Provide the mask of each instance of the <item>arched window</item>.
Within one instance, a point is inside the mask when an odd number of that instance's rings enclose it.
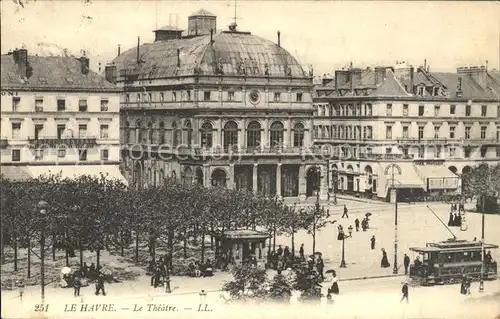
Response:
[[[152,144],[153,142],[153,126],[152,122],[148,122],[148,137],[147,142],[148,144]]]
[[[250,148],[255,148],[260,146],[261,144],[261,125],[257,122],[253,121],[248,125],[247,132],[247,147]]]
[[[304,129],[304,125],[301,123],[296,123],[294,127],[294,138],[293,143],[294,147],[300,147],[304,146],[304,134],[305,130]]]
[[[137,121],[136,122],[135,129],[136,143],[141,143],[142,141],[142,136],[143,134],[141,126],[142,124],[139,120]]]
[[[190,121],[188,119],[186,122],[185,120],[184,126],[186,133],[187,142],[188,146],[191,146],[192,142],[192,126]]]
[[[180,141],[179,130],[178,131],[176,122],[173,122],[172,125],[172,138],[173,136],[172,142],[173,146],[177,146],[178,145]]]
[[[280,146],[283,144],[284,134],[284,127],[282,123],[280,122],[275,122],[271,125],[270,132],[270,138],[271,146]]]
[[[159,124],[159,144],[164,144],[165,142],[165,125],[163,121],[162,120]]]
[[[224,129],[224,149],[227,149],[226,150],[235,146],[238,144],[238,128],[236,123],[232,121],[230,121],[225,124]]]
[[[215,170],[214,170],[211,176],[212,183],[212,186],[225,187],[226,187],[226,179],[227,179],[225,171],[221,169],[217,169]]]
[[[209,148],[213,146],[213,128],[211,124],[207,122],[206,122],[202,125],[201,130],[201,146]]]

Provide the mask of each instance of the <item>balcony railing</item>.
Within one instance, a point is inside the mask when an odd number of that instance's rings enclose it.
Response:
[[[406,154],[360,154],[359,156],[360,158],[375,159],[384,159],[393,160],[395,159],[410,160],[414,159],[414,155],[412,154],[404,155]]]
[[[28,138],[30,148],[38,149],[39,148],[53,148],[63,146],[74,148],[90,148],[96,146],[96,137],[73,137],[69,138],[47,137],[36,138]]]
[[[441,144],[454,144],[459,143],[464,144],[471,143],[469,144],[488,143],[498,143],[498,140],[494,138],[482,139],[475,138],[473,139],[455,138],[457,139],[429,138],[422,139],[414,138],[406,138],[402,139],[398,139],[397,142],[400,143],[408,143],[413,144],[417,143],[422,144],[434,144],[432,143]]]
[[[333,152],[327,148],[322,148],[317,146],[311,147],[282,147],[278,146],[274,147],[256,147],[242,148],[237,146],[227,147],[215,147],[185,146],[176,146],[178,147],[162,148],[157,150],[171,153],[175,153],[181,155],[213,156],[220,155],[241,155],[245,156],[260,155],[291,155],[289,156],[298,155],[329,155]]]

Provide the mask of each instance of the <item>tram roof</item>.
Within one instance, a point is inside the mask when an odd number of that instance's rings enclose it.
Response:
[[[480,251],[482,246],[485,249],[494,249],[498,248],[498,246],[493,244],[488,244],[484,243],[481,247],[481,245],[462,245],[459,247],[438,247],[434,246],[422,247],[409,247],[410,251],[421,252],[451,252],[472,251]]]

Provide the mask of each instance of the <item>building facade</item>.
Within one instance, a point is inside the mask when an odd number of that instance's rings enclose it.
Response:
[[[434,73],[422,66],[416,69],[401,62],[393,67],[377,67],[373,69],[350,69],[336,71],[334,78],[323,79],[323,84],[316,86],[315,105],[314,140],[317,145],[331,145],[339,158],[330,163],[332,188],[341,192],[385,198],[389,197],[389,189],[394,185],[401,197],[437,193],[452,193],[460,190],[460,175],[480,163],[500,163],[499,139],[500,123],[500,74],[487,71],[486,67],[458,68],[457,73]]]
[[[120,153],[119,134],[119,90],[103,78],[89,69],[89,58],[82,58],[54,56],[47,57],[29,56],[26,49],[16,50],[1,57],[1,141],[1,174],[8,178],[20,180],[52,173],[61,174],[63,178],[81,175],[95,175],[101,173],[125,181],[119,170]]]
[[[138,46],[120,54],[106,68],[107,79],[122,88],[121,113],[123,151],[122,160],[130,184],[139,187],[162,184],[169,178],[179,179],[185,183],[198,183],[206,186],[215,185],[248,190],[285,197],[305,197],[318,191],[321,198],[327,197],[326,175],[327,168],[323,159],[315,154],[319,151],[312,147],[312,117],[314,110],[312,103],[312,74],[305,72],[293,56],[281,47],[279,31],[277,43],[237,30],[234,23],[227,30],[216,34],[216,16],[202,10],[190,16],[187,32],[168,26],[155,30],[155,41]]]

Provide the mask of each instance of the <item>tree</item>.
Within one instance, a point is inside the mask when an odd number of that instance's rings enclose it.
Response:
[[[222,288],[222,291],[228,292],[230,296],[230,301],[241,301],[245,302],[250,300],[259,301],[264,300],[268,294],[268,290],[266,289],[267,275],[265,269],[260,268],[249,264],[237,265],[231,270],[234,279],[224,284]]]
[[[314,207],[310,208],[302,209],[299,214],[299,218],[301,226],[306,230],[308,234],[312,235],[313,243],[313,247],[312,252],[315,253],[316,239],[316,232],[322,228],[326,226],[327,223],[329,223],[328,219],[330,216],[329,211],[320,206],[318,202]]]
[[[497,202],[500,192],[500,164],[492,166],[484,163],[474,168],[462,176],[462,192],[465,197],[476,197],[478,200],[478,208],[484,205],[485,213],[494,212],[499,212],[499,207]]]
[[[281,222],[280,228],[283,232],[291,236],[291,245],[292,255],[296,254],[295,253],[295,242],[294,238],[295,234],[301,227],[301,220],[298,212],[295,205],[292,207],[284,205],[282,212],[283,219],[281,217],[282,224]]]
[[[292,293],[292,287],[285,276],[281,274],[276,274],[270,284],[269,295],[270,299],[276,302],[285,303],[289,303]]]
[[[322,281],[320,275],[313,269],[308,268],[306,264],[302,263],[300,266],[294,269],[296,277],[294,289],[299,290],[301,294],[299,300],[303,302],[307,302],[320,303],[322,295],[321,292],[321,283]]]

